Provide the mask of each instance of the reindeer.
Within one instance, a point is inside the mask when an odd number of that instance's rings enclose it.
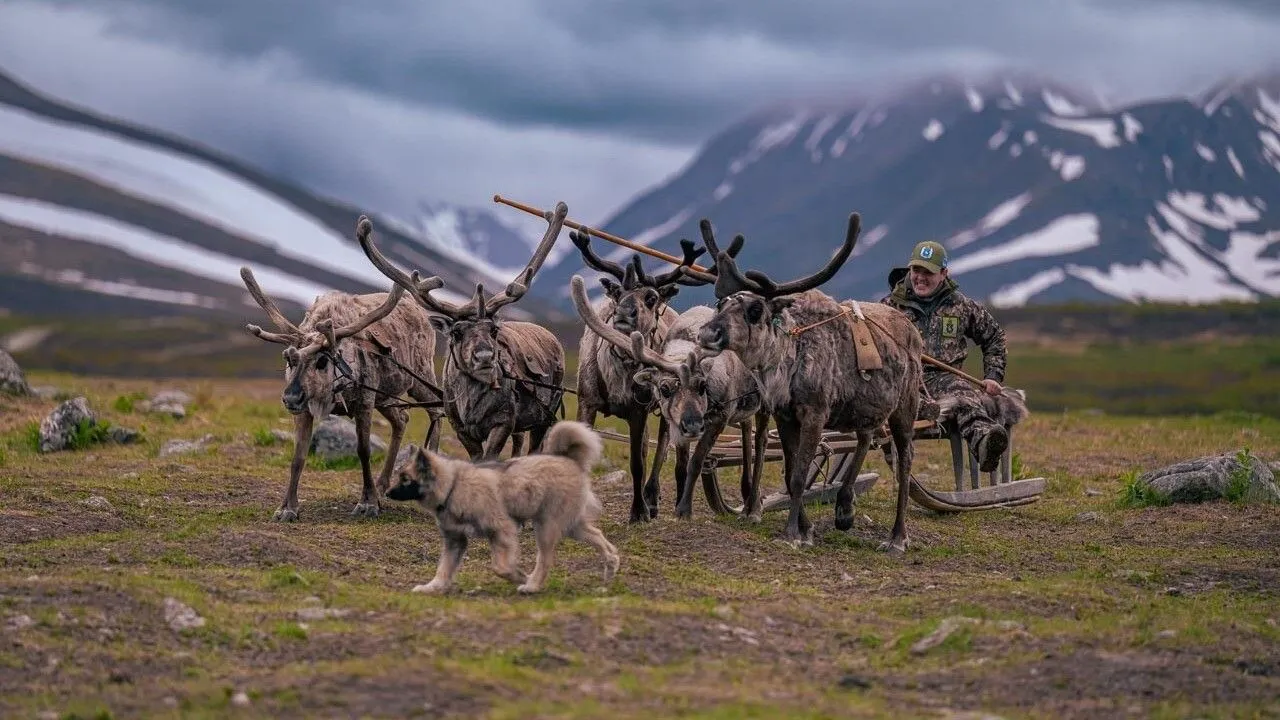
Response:
[[[852,526],[853,483],[869,450],[873,432],[888,423],[897,456],[893,464],[898,487],[896,515],[890,539],[880,549],[902,554],[907,548],[906,512],[913,452],[912,441],[919,397],[923,341],[911,321],[900,311],[879,303],[839,303],[816,288],[828,281],[850,256],[861,228],[860,214],[851,213],[844,244],[820,270],[810,276],[778,284],[761,271],[740,272],[735,259],[717,249],[709,220],[700,223],[704,244],[716,262],[717,276],[703,275],[702,280],[714,280],[718,311],[699,331],[698,343],[708,355],[731,349],[758,376],[765,404],[774,418],[782,444],[785,478],[792,505],[784,536],[791,543],[813,545],[812,528],[801,501],[807,474],[824,430],[855,433],[858,441],[850,471],[838,492],[834,516],[836,529],[847,530]],[[851,319],[868,323],[883,366],[869,370],[859,367]],[[682,267],[686,275],[697,272]]]
[[[703,475],[706,456],[726,426],[735,425],[741,430],[743,458],[741,485],[744,513],[754,521],[759,521],[762,511],[758,489],[768,416],[763,410],[756,381],[735,353],[725,352],[704,360],[699,353],[696,339],[699,329],[715,314],[711,307],[696,306],[686,311],[671,327],[660,354],[651,349],[640,332],[634,330],[629,338],[605,323],[590,311],[581,276],[574,276],[571,281],[571,292],[577,310],[592,331],[618,349],[630,352],[635,362],[642,367],[632,377],[635,386],[658,398],[657,404],[668,427],[673,428],[676,451],[676,516],[686,518],[692,515],[693,478],[702,477],[709,506],[717,513],[731,512],[721,496],[714,476]],[[750,421],[754,418],[756,425],[756,439],[753,464]],[[696,443],[690,456],[690,443]]]
[[[630,447],[630,469],[633,482],[633,499],[630,522],[645,522],[657,516],[659,499],[659,473],[664,462],[668,443],[669,428],[665,417],[660,417],[652,468],[645,482],[645,449],[648,437],[648,415],[656,400],[646,387],[636,385],[632,378],[641,367],[630,354],[629,346],[620,350],[611,343],[603,342],[588,322],[580,339],[577,378],[577,420],[594,427],[598,413],[621,418],[628,424]],[[587,265],[605,274],[600,280],[607,296],[596,310],[586,306],[577,309],[584,320],[590,315],[624,335],[638,331],[650,348],[660,348],[680,314],[668,306],[669,300],[677,295],[680,285],[699,286],[710,283],[697,277],[682,275],[680,268],[689,266],[706,251],[687,240],[680,241],[684,256],[680,265],[670,271],[652,276],[645,273],[637,253],[626,268],[598,256],[590,246],[590,231],[584,227],[582,232],[571,231],[570,237]]]
[[[477,283],[473,299],[461,307],[432,296],[430,292],[444,285],[435,276],[421,281],[417,270],[408,276],[380,253],[367,234],[361,238],[361,246],[372,263],[399,286],[411,292],[420,305],[433,313],[429,322],[447,338],[447,354],[442,373],[446,396],[445,409],[458,438],[473,461],[497,459],[511,437],[514,456],[523,452],[523,433],[530,433],[529,452],[539,451],[545,434],[556,421],[556,411],[562,408],[565,355],[562,345],[550,331],[534,323],[502,320],[495,313],[522,298],[549,253],[567,216],[568,206],[562,202],[544,216],[550,224],[529,262],[502,293],[486,298],[483,285]]]
[[[380,513],[379,494],[385,492],[409,417],[398,397],[406,393],[421,404],[428,404],[429,426],[424,444],[436,450],[439,444],[439,420],[443,414],[435,388],[434,343],[429,316],[413,303],[400,304],[404,289],[393,285],[391,292],[354,295],[333,291],[317,297],[298,326],[290,322],[262,290],[249,267],[241,267],[241,277],[254,300],[262,307],[279,332],[270,332],[250,323],[246,331],[264,340],[285,345],[285,387],[280,400],[294,418],[295,444],[289,483],[281,506],[273,515],[275,521],[298,520],[298,485],[305,465],[315,423],[331,414],[351,417],[355,422],[363,485],[361,498],[352,514],[373,517]],[[391,424],[391,436],[385,459],[375,487],[371,477],[370,452],[371,411],[376,410]]]

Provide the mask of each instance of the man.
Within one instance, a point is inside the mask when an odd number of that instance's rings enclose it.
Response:
[[[1007,359],[1004,331],[996,320],[982,305],[961,293],[958,284],[949,277],[947,250],[938,242],[926,241],[916,245],[906,269],[897,268],[890,275],[891,293],[881,301],[900,310],[913,320],[924,339],[924,353],[957,368],[962,368],[968,353],[967,339],[973,339],[983,354],[983,391],[992,396],[1001,394]],[[975,387],[968,380],[927,364],[923,368],[926,391],[932,398],[953,406],[952,415],[961,434],[975,450],[980,468],[984,473],[995,470],[1008,444],[1007,432],[989,416]]]

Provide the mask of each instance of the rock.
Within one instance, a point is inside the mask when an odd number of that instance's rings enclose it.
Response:
[[[21,630],[34,624],[34,622],[29,616],[20,614],[14,616],[9,619],[6,625],[7,629],[14,631]]]
[[[164,616],[166,621],[175,632],[180,632],[187,629],[202,627],[206,622],[204,618],[200,616],[190,607],[171,597],[165,597],[164,602]]]
[[[923,654],[940,645],[948,638],[962,627],[979,623],[979,619],[960,616],[953,616],[944,619],[932,633],[918,641],[909,649],[912,654]]]
[[[1081,513],[1075,516],[1075,520],[1078,522],[1095,522],[1101,519],[1101,514],[1095,511],[1090,511]]]
[[[294,439],[294,435],[280,429],[271,429],[270,434],[275,441],[282,443],[291,443]]]
[[[142,435],[139,431],[129,428],[114,426],[108,430],[108,435],[111,440],[119,444],[130,444],[140,441]]]
[[[304,607],[297,610],[295,614],[299,620],[310,621],[317,621],[332,618],[340,618],[345,617],[350,614],[350,610],[337,608],[309,607]]]
[[[214,439],[212,434],[207,434],[196,440],[187,440],[175,439],[167,441],[161,448],[159,452],[159,457],[163,457],[202,450]]]
[[[1103,493],[1099,490],[1091,488],[1087,488],[1083,491],[1086,496],[1093,497],[1101,496]]]
[[[1224,498],[1236,474],[1245,473],[1248,484],[1242,497],[1247,502],[1261,502],[1280,503],[1280,490],[1277,486],[1274,473],[1261,459],[1249,455],[1247,466],[1243,465],[1234,453],[1196,458],[1145,473],[1138,478],[1140,482],[1167,496],[1174,502],[1193,503]]]
[[[110,502],[105,497],[99,496],[92,496],[80,502],[91,509],[98,510],[109,511],[114,509]]]
[[[616,483],[628,480],[630,476],[629,470],[617,470],[608,473],[599,478],[598,481],[603,484],[607,484]]]
[[[32,391],[21,368],[8,352],[0,349],[0,393],[23,396],[31,395]]]
[[[331,415],[316,427],[311,439],[310,452],[324,460],[335,460],[349,457],[353,458],[357,456],[357,444],[355,424],[349,419]],[[370,441],[371,451],[386,451],[386,443],[379,437],[371,432]]]
[[[245,691],[237,691],[232,697],[230,701],[233,706],[240,707],[246,707],[250,705],[250,699]]]
[[[46,385],[37,386],[31,387],[31,393],[38,398],[48,400],[55,399],[61,392],[56,386]]]
[[[85,422],[96,423],[97,417],[89,407],[87,399],[81,395],[62,403],[41,421],[39,432],[39,452],[44,453],[61,451],[69,448],[80,423]]]
[[[179,419],[186,417],[186,407],[193,400],[189,394],[178,390],[168,390],[157,393],[148,400],[139,404],[139,409],[156,414],[167,414]]]

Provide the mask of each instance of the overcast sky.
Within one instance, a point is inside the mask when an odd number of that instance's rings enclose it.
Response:
[[[210,144],[323,191],[377,210],[405,211],[420,199],[493,207],[494,192],[547,207],[564,199],[575,219],[597,225],[626,200],[681,168],[711,134],[766,102],[791,98],[847,96],[906,75],[937,70],[986,69],[1007,64],[1050,73],[1067,82],[1104,84],[1114,94],[1145,96],[1187,91],[1230,73],[1249,72],[1280,63],[1280,3],[1267,0],[717,0],[636,0],[472,0],[1,0],[0,5],[0,68],[47,92]]]

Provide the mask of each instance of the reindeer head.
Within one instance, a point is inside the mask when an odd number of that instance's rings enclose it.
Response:
[[[750,367],[759,367],[766,359],[760,356],[766,345],[763,341],[772,337],[783,322],[783,313],[794,301],[794,295],[815,289],[830,279],[850,256],[860,232],[860,214],[851,213],[844,244],[819,271],[807,277],[784,283],[776,283],[763,273],[755,270],[740,271],[733,256],[718,250],[710,222],[704,219],[700,224],[703,241],[711,256],[715,258],[717,273],[713,276],[682,267],[683,273],[714,283],[717,300],[716,314],[701,329],[698,336],[699,345],[709,356],[725,350],[734,350]]]
[[[443,287],[444,283],[436,276],[421,280],[418,270],[408,276],[390,262],[371,242],[372,222],[362,215],[357,224],[357,238],[370,261],[400,287],[410,291],[418,302],[431,313],[432,326],[445,335],[448,341],[448,351],[461,370],[474,375],[489,376],[495,383],[498,377],[501,347],[497,340],[502,321],[495,315],[502,307],[514,303],[524,296],[534,277],[544,262],[560,232],[568,212],[567,204],[559,202],[554,212],[544,214],[549,226],[529,262],[502,293],[486,298],[482,284],[477,284],[473,298],[469,303],[459,306],[431,296],[431,291]]]
[[[608,297],[614,304],[612,326],[623,334],[639,331],[647,337],[653,337],[669,301],[678,294],[680,285],[700,286],[708,283],[695,277],[683,275],[680,268],[690,266],[706,251],[695,247],[690,240],[681,239],[683,258],[681,265],[669,271],[651,276],[644,271],[638,254],[633,255],[625,270],[616,263],[606,260],[595,253],[590,244],[590,232],[585,229],[581,232],[571,230],[570,237],[589,267],[606,274],[600,281]]]
[[[249,267],[241,267],[241,276],[249,292],[280,332],[269,332],[254,324],[247,325],[246,330],[261,339],[285,345],[282,354],[286,364],[285,373],[286,386],[281,397],[282,403],[291,414],[297,415],[307,411],[317,418],[327,416],[332,410],[337,396],[349,382],[334,364],[339,361],[350,365],[350,359],[344,356],[345,347],[340,341],[356,335],[394,310],[403,295],[403,289],[394,285],[382,305],[347,325],[335,329],[330,318],[321,319],[305,331],[287,319],[272,300],[263,292]],[[319,306],[313,305],[309,315]],[[305,318],[302,325],[308,326]]]

